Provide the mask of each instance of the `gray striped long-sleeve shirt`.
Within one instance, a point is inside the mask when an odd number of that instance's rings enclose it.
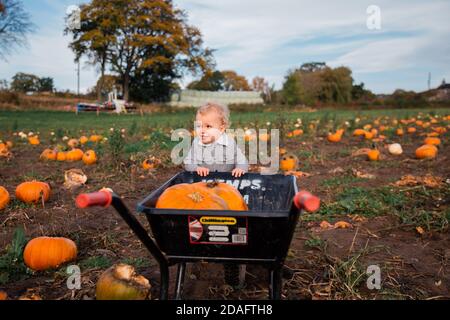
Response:
[[[214,143],[208,144],[203,144],[197,136],[193,142],[187,157],[183,161],[186,171],[196,171],[198,167],[204,167],[213,172],[230,172],[237,167],[248,173],[248,161],[236,143],[235,140],[225,133],[223,133]]]

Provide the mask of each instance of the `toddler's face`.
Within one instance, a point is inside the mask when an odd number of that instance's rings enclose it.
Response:
[[[225,127],[222,120],[221,115],[215,112],[211,111],[206,113],[197,115],[195,124],[196,132],[197,136],[201,139],[202,143],[206,144],[210,144],[216,141],[225,130]]]

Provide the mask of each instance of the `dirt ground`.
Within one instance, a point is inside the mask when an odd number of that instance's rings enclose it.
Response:
[[[448,228],[419,234],[413,226],[401,223],[397,217],[387,214],[354,221],[345,215],[340,219],[352,223],[353,228],[324,230],[319,225],[322,219],[302,219],[297,226],[283,273],[283,299],[431,299],[450,298],[450,271],[448,263],[450,255],[450,240]],[[49,183],[52,189],[51,200],[44,206],[25,206],[13,201],[12,205],[0,214],[0,251],[11,242],[14,230],[20,226],[24,228],[27,238],[45,235],[70,237],[77,243],[79,250],[78,261],[81,262],[92,257],[105,257],[112,263],[131,259],[142,262],[138,269],[152,283],[152,298],[158,298],[159,272],[155,261],[112,208],[80,210],[75,207],[74,200],[79,193],[96,191],[103,187],[112,188],[132,210],[144,197],[182,169],[178,167],[160,168],[150,175],[126,162],[119,170],[113,170],[103,158],[99,164],[88,167],[80,163],[37,162],[43,148],[19,145],[14,148],[14,157],[9,161],[0,158],[0,184],[6,187],[12,196],[16,186],[27,178],[38,178]],[[342,144],[327,143],[318,139],[307,143],[289,142],[286,146],[288,150],[310,151],[309,156],[302,157],[300,152],[300,170],[310,173],[310,177],[298,178],[298,188],[309,190],[321,197],[324,204],[333,201],[334,187],[324,187],[323,181],[353,169],[374,175],[374,179],[366,179],[350,182],[351,186],[370,188],[389,184],[408,174],[419,176],[430,174],[450,179],[450,156],[448,147],[442,148],[438,158],[431,161],[414,160],[413,154],[418,142],[414,140],[404,143],[404,154],[396,159],[384,152],[385,160],[376,164],[351,156],[351,152],[364,145],[351,137],[344,140],[346,153],[342,151]],[[248,266],[245,287],[237,290],[224,283],[222,266],[210,263],[189,265],[185,288],[185,299],[266,299],[268,294],[268,272],[260,266]],[[28,290],[36,293],[45,299],[95,299],[95,282],[106,268],[89,265],[82,270],[82,289],[73,291],[68,290],[65,284],[67,276],[62,272],[35,273],[23,279],[0,286],[12,298],[16,298]],[[81,168],[89,178],[88,183],[79,190],[68,191],[63,187],[64,171],[73,168]],[[366,268],[371,265],[377,265],[381,268],[382,286],[381,290],[368,290],[366,284]],[[171,293],[174,285],[176,269],[171,267]],[[440,199],[440,205],[449,208],[450,199]],[[311,245],[311,239],[316,240],[316,245]],[[146,220],[141,220],[147,228]]]

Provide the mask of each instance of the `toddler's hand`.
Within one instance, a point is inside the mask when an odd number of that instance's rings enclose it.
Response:
[[[245,171],[243,169],[235,168],[232,172],[232,176],[238,178],[242,176],[244,173],[245,175]]]
[[[198,167],[196,171],[198,175],[202,176],[206,176],[205,177],[209,174],[209,169],[207,168],[202,167]]]

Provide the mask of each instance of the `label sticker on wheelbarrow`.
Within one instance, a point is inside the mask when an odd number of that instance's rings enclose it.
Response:
[[[200,217],[188,216],[189,228],[190,244],[204,244],[240,245],[246,245],[248,240],[248,226],[246,217],[222,217],[202,216]]]

